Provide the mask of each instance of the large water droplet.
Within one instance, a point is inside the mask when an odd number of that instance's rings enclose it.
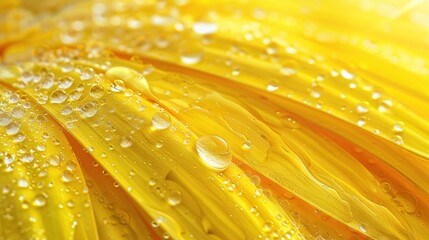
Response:
[[[0,113],[0,126],[5,126],[12,122],[13,118],[12,117],[9,113],[3,112],[4,113]]]
[[[114,81],[111,85],[110,90],[113,92],[121,92],[125,90],[125,84],[122,80],[118,79]]]
[[[123,136],[122,138],[121,136],[120,142],[120,146],[123,148],[128,148],[132,146],[133,142],[132,137],[130,136]]]
[[[192,65],[200,62],[203,57],[203,49],[200,45],[199,43],[186,43],[188,44],[182,46],[180,52],[180,56],[181,62],[188,65]]]
[[[103,97],[104,95],[104,87],[98,84],[94,84],[96,85],[91,86],[90,91],[90,95],[94,98],[98,98],[96,99]]]
[[[5,164],[10,164],[14,162],[15,158],[15,156],[11,154],[7,153],[5,153],[3,157],[3,160]]]
[[[65,91],[63,90],[58,90],[54,91],[51,95],[51,103],[58,103],[56,104],[62,103],[67,99],[67,95]]]
[[[83,80],[89,80],[93,78],[94,78],[94,70],[91,68],[85,68],[81,70],[80,78]]]
[[[43,194],[40,194],[36,195],[33,201],[33,206],[37,207],[41,207],[46,205],[47,200],[45,195]]]
[[[168,203],[173,206],[179,205],[182,200],[182,197],[181,192],[177,191],[173,191],[168,194]]]
[[[273,80],[269,82],[267,86],[267,90],[271,92],[278,90],[279,86],[279,82],[277,80]]]
[[[62,89],[66,89],[70,88],[73,84],[74,79],[68,76],[64,76],[66,77],[63,77],[59,79],[58,80],[59,84],[58,87]]]
[[[166,129],[171,125],[171,121],[170,117],[167,113],[163,112],[159,112],[155,114],[154,114],[152,118],[152,126],[157,129]]]
[[[196,143],[196,148],[197,152],[206,165],[217,170],[223,170],[227,168],[231,164],[232,158],[232,154],[229,147],[227,142],[222,138],[218,136],[213,135],[204,136],[199,138]]]
[[[21,160],[22,162],[29,163],[33,161],[34,160],[34,156],[32,154],[28,153],[27,153],[23,155],[22,154]]]
[[[357,106],[357,112],[361,114],[367,113],[369,111],[370,105],[368,102],[361,102],[363,103],[359,103]]]
[[[86,117],[92,117],[96,114],[98,110],[97,108],[97,104],[91,101],[84,104],[80,109],[82,114]]]

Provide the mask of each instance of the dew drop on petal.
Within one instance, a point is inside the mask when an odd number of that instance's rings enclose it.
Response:
[[[177,191],[173,191],[168,194],[168,203],[173,206],[179,205],[182,200],[182,197],[181,192]]]
[[[398,122],[394,124],[393,127],[393,132],[397,134],[399,134],[403,132],[404,130],[404,123],[402,122]]]
[[[247,140],[243,143],[243,149],[247,150],[251,149],[252,145],[251,141]]]
[[[322,87],[317,85],[317,86],[312,87],[311,92],[311,96],[315,98],[320,98],[323,92],[323,88]]]
[[[62,89],[66,89],[70,88],[73,84],[74,79],[68,76],[64,76],[66,77],[63,77],[59,79],[58,80],[59,84],[58,87]]]
[[[120,146],[123,148],[128,148],[132,146],[133,142],[132,137],[130,136],[123,136],[122,138],[121,136],[120,142]]]
[[[272,80],[274,81],[270,81],[267,86],[267,90],[271,92],[278,90],[279,86],[279,82],[276,80]]]
[[[59,104],[64,102],[67,98],[67,95],[65,91],[63,90],[58,90],[54,91],[51,95],[51,103],[55,103]]]
[[[34,156],[32,154],[28,153],[27,153],[23,155],[22,154],[21,160],[22,162],[29,163],[33,161],[34,160]]]
[[[43,194],[40,194],[36,195],[33,201],[33,206],[37,207],[41,207],[46,205],[47,199],[45,195]]]
[[[97,99],[103,97],[104,95],[104,90],[103,86],[99,85],[100,84],[96,84],[92,86],[91,85],[90,92],[90,96],[92,96],[92,97]]]
[[[80,76],[81,80],[89,80],[93,78],[94,78],[94,71],[93,69],[88,67],[89,68],[86,68],[82,69]]]
[[[14,122],[10,123],[10,124],[6,126],[6,133],[9,135],[16,135],[14,134],[18,133],[19,129],[20,129],[20,125],[18,123]]]
[[[85,117],[93,117],[97,112],[98,111],[96,103],[92,102],[88,102],[83,105],[80,109],[82,113]]]
[[[125,84],[122,80],[118,79],[114,81],[113,82],[111,85],[110,90],[113,92],[123,92],[125,89]]]
[[[367,102],[361,102],[363,103],[359,103],[357,106],[357,111],[359,114],[363,114],[368,112],[370,107],[370,104]]]
[[[13,120],[11,115],[9,113],[3,112],[4,113],[0,113],[0,126],[5,126],[12,122],[12,120]]]
[[[196,143],[196,148],[197,152],[206,165],[217,170],[223,170],[227,168],[231,164],[232,158],[232,154],[229,147],[227,142],[222,138],[218,136],[212,135],[208,135],[199,138]]]
[[[171,121],[170,117],[167,113],[163,112],[159,112],[155,114],[154,114],[152,118],[152,126],[157,129],[166,129],[171,125]]]
[[[3,157],[3,162],[8,165],[9,164],[13,163],[15,159],[15,156],[11,154],[7,153],[5,153]]]

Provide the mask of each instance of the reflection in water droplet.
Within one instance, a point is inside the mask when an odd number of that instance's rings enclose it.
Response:
[[[203,160],[205,164],[212,168],[219,170],[223,170],[227,168],[231,164],[232,158],[232,154],[228,145],[225,140],[218,136],[213,135],[204,136],[199,138],[196,143],[196,148],[197,152],[202,160]]]

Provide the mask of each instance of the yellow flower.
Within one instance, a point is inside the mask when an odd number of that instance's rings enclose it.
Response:
[[[426,239],[429,234],[429,130],[428,126],[429,74],[429,1],[362,1],[192,0],[160,0],[28,1],[4,0],[0,7],[0,239],[339,239]]]

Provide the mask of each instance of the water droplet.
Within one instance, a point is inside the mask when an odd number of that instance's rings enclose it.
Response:
[[[182,199],[182,197],[181,192],[177,191],[173,191],[168,194],[168,202],[170,205],[175,206],[181,203]]]
[[[3,162],[7,165],[13,163],[15,159],[15,156],[11,154],[7,153],[5,153],[3,157]]]
[[[393,105],[392,101],[390,100],[383,100],[379,105],[378,110],[381,112],[387,112]]]
[[[397,195],[392,198],[392,199],[397,206],[399,208],[407,213],[411,214],[415,213],[418,207],[418,202],[417,200],[411,193],[407,192],[399,192]]]
[[[157,129],[166,129],[171,125],[171,121],[170,117],[167,113],[163,112],[157,112],[159,113],[155,113],[152,118],[152,126]]]
[[[95,102],[91,101],[84,104],[80,109],[82,114],[86,117],[92,117],[96,114],[98,110],[97,108],[97,104]]]
[[[395,143],[399,145],[402,145],[403,143],[403,138],[399,135],[394,135],[392,139],[394,142]]]
[[[397,134],[399,134],[403,132],[404,130],[404,123],[402,122],[398,122],[394,124],[393,127],[393,132]]]
[[[3,112],[4,113],[0,113],[0,126],[5,126],[12,122],[13,118],[12,117],[9,113]]]
[[[157,182],[156,179],[152,178],[150,178],[148,184],[151,186],[155,186]]]
[[[28,180],[24,179],[19,179],[18,182],[18,186],[22,188],[26,188],[30,185],[29,184]]]
[[[10,124],[6,126],[6,133],[9,135],[16,135],[14,134],[18,133],[19,129],[20,129],[20,125],[18,123],[14,122],[10,123]]]
[[[61,111],[61,114],[65,116],[70,114],[74,111],[73,110],[70,105],[67,105],[63,107]]]
[[[358,113],[361,114],[367,113],[369,111],[370,105],[368,102],[361,102],[363,103],[359,103],[357,106],[357,108],[356,108]]]
[[[360,231],[364,233],[368,232],[367,231],[367,229],[366,224],[361,224],[359,227]]]
[[[81,80],[89,80],[93,78],[94,78],[94,70],[91,68],[88,67],[83,69],[82,70],[80,74],[80,76]]]
[[[91,86],[90,91],[90,95],[94,98],[98,98],[96,99],[103,97],[104,95],[104,87],[98,84],[94,84],[96,85]]]
[[[268,83],[267,90],[271,92],[278,90],[279,86],[279,82],[276,80],[272,80],[274,81],[271,81]]]
[[[68,76],[64,76],[66,77],[60,77],[62,78],[58,79],[59,84],[58,87],[62,89],[66,89],[70,88],[73,84],[74,79]]]
[[[74,177],[72,172],[68,170],[67,170],[63,172],[61,179],[62,181],[67,183],[72,182]]]
[[[122,138],[121,136],[120,142],[120,146],[123,148],[128,148],[132,146],[133,142],[133,140],[131,136],[123,136]]]
[[[247,140],[243,143],[243,149],[247,150],[251,149],[252,145],[251,141]]]
[[[390,191],[391,190],[391,186],[389,182],[385,181],[383,181],[380,183],[380,187],[382,191],[386,193]]]
[[[162,148],[163,146],[163,141],[160,140],[156,142],[155,146],[158,148]]]
[[[114,81],[111,85],[110,90],[113,92],[121,92],[125,90],[125,84],[122,80],[116,79],[118,80],[114,80]]]
[[[9,102],[12,103],[17,103],[20,99],[19,95],[15,93],[14,93],[10,95],[9,98]]]
[[[37,207],[41,207],[46,205],[47,199],[45,195],[43,194],[40,194],[36,195],[33,201],[33,206]]]
[[[218,26],[216,23],[204,22],[194,22],[193,26],[193,30],[195,33],[203,35],[212,34],[218,31]]]
[[[182,45],[180,52],[180,56],[181,62],[188,65],[192,65],[200,62],[203,57],[203,49],[200,45],[199,43],[187,43],[184,45]]]
[[[64,72],[70,72],[74,70],[74,66],[73,63],[69,62],[66,62],[62,64],[61,69]]]
[[[212,168],[219,170],[223,170],[227,168],[231,164],[232,158],[232,154],[229,147],[227,142],[222,138],[218,136],[212,135],[208,135],[199,138],[196,143],[196,148],[197,152],[202,160],[203,160],[205,164]]]
[[[274,225],[272,225],[274,224],[270,221],[267,222],[266,221],[263,227],[264,231],[268,232],[272,231]]]
[[[58,90],[54,91],[51,95],[51,103],[55,103],[59,104],[64,102],[67,98],[67,95],[65,91],[63,90]]]
[[[312,86],[311,92],[311,96],[315,98],[320,98],[323,92],[323,88],[321,86],[317,85],[313,87]]]
[[[21,118],[25,115],[25,111],[23,107],[17,106],[18,107],[14,107],[11,111],[12,116],[16,118]],[[0,125],[1,127],[1,122]],[[1,115],[0,117],[1,119]]]
[[[60,157],[57,155],[51,155],[48,160],[51,165],[54,166],[59,166],[60,164]]]
[[[28,153],[27,153],[23,155],[22,154],[21,160],[22,162],[29,163],[33,161],[34,160],[34,156],[32,154]]]
[[[152,64],[145,64],[141,67],[143,67],[142,72],[142,74],[146,76],[147,75],[151,74],[154,70],[155,69]]]
[[[361,127],[365,125],[366,123],[365,119],[360,119],[357,121],[357,125]]]
[[[49,89],[53,86],[54,82],[53,78],[51,77],[45,76],[40,82],[40,88],[45,89]]]
[[[295,68],[290,67],[292,66],[287,65],[283,65],[280,69],[280,71],[283,75],[287,76],[291,76],[295,74],[296,72]]]
[[[344,69],[342,70],[341,71],[341,76],[344,78],[349,80],[354,79],[355,76],[346,70]]]
[[[34,76],[32,72],[28,71],[24,71],[21,76],[21,80],[24,82],[28,83],[28,82],[32,81]]]

